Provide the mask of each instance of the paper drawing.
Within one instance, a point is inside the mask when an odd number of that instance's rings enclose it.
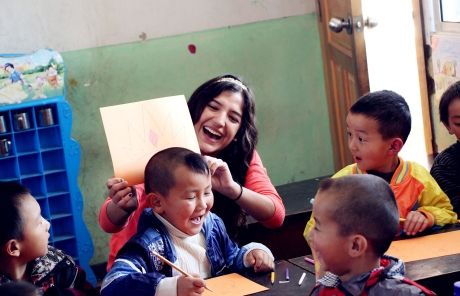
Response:
[[[199,153],[199,147],[184,95],[149,100],[101,108],[100,110],[114,168],[114,176],[123,178],[131,184],[143,183],[143,174],[146,163],[154,153],[166,148],[176,146],[184,147]]]

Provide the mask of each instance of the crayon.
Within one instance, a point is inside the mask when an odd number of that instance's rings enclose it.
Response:
[[[308,257],[304,257],[304,260],[309,263],[313,265],[315,264],[315,261],[312,259]]]

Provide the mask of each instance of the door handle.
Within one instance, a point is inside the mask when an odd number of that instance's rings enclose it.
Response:
[[[367,17],[364,22],[364,25],[369,28],[373,28],[377,26],[378,25],[378,21],[375,19],[371,17]]]
[[[345,20],[346,19],[341,19],[334,17],[332,17],[329,22],[328,24],[330,29],[334,32],[339,33],[344,29],[346,29],[347,33],[350,34],[352,33],[353,27],[352,28],[353,24],[352,21],[350,17]]]

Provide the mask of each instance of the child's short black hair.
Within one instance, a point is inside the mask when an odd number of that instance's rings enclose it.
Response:
[[[16,182],[0,182],[0,246],[4,246],[10,239],[23,239],[23,229],[22,220],[19,209],[24,195],[30,194],[30,191],[24,186]]]
[[[394,137],[400,137],[405,144],[411,130],[411,116],[408,104],[402,96],[392,91],[386,90],[371,92],[359,98],[351,107],[349,111],[353,114],[361,114],[371,118],[377,121],[379,125],[379,133],[382,135],[383,139],[388,139]]]
[[[367,239],[377,256],[383,255],[389,247],[397,232],[399,225],[399,213],[393,192],[387,182],[381,178],[370,174],[362,174],[360,175],[352,175],[336,178],[325,179],[320,183],[318,192],[322,192],[329,191],[330,194],[324,196],[334,197],[331,200],[335,206],[330,218],[336,222],[338,226],[340,235],[346,236],[352,234],[361,234]]]
[[[460,81],[458,81],[453,84],[445,91],[441,97],[440,103],[439,104],[439,109],[440,119],[447,127],[449,124],[448,120],[449,116],[448,111],[449,106],[453,100],[458,99],[460,99]]]
[[[204,159],[201,155],[182,147],[171,147],[158,152],[149,160],[145,168],[144,176],[145,190],[146,193],[157,192],[165,196],[169,193],[169,191],[175,184],[174,172],[178,166],[183,165],[192,171],[201,174],[209,174],[209,169]]]
[[[7,63],[4,65],[4,69],[5,69],[9,67],[13,68],[14,70],[14,65],[11,63]]]

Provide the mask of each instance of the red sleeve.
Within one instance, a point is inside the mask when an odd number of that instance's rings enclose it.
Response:
[[[144,192],[144,184],[139,184],[134,186],[135,187],[138,200],[138,209],[131,214],[124,225],[116,225],[112,223],[108,217],[107,212],[107,207],[111,200],[110,196],[106,198],[100,209],[99,214],[99,224],[103,231],[110,233],[116,233],[124,229],[130,222],[132,218],[134,213],[138,211],[142,212],[144,208],[142,206],[144,202],[143,200]]]
[[[110,269],[115,259],[118,252],[125,243],[136,233],[137,225],[140,216],[144,209],[148,207],[148,201],[145,192],[144,188],[144,184],[135,185],[136,193],[138,200],[138,207],[129,217],[124,225],[120,226],[113,224],[108,217],[106,211],[107,205],[110,201],[111,197],[108,197],[102,206],[99,213],[99,224],[102,229],[107,232],[112,233],[110,240],[109,247],[109,254],[107,262],[107,270]]]
[[[111,197],[107,197],[103,204],[102,205],[99,212],[99,218],[98,216],[99,225],[103,231],[107,232],[108,233],[114,233],[119,231],[124,227],[122,226],[118,226],[112,223],[108,217],[107,214],[107,207],[111,200]]]
[[[255,150],[246,175],[244,187],[245,187],[253,191],[266,196],[271,199],[275,207],[274,213],[272,217],[264,221],[260,221],[265,227],[270,228],[275,228],[280,227],[283,223],[285,216],[285,208],[282,200],[272,183],[270,179],[258,153]]]

